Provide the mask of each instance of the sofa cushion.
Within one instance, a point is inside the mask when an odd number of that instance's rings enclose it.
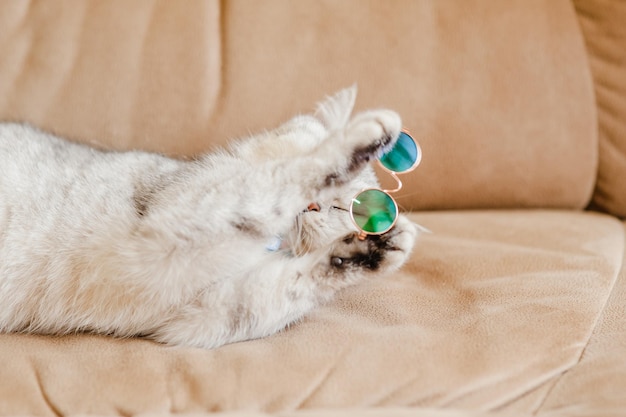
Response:
[[[601,315],[597,322],[587,345],[582,353],[580,362],[554,382],[550,394],[541,405],[540,412],[552,415],[561,411],[564,415],[589,416],[626,416],[626,362],[624,358],[626,350],[626,265],[622,265],[621,270]]]
[[[385,106],[397,109],[423,146],[425,157],[419,170],[408,176],[399,202],[407,208],[515,207],[584,207],[589,201],[595,178],[597,155],[593,90],[581,35],[570,0],[513,0],[503,3],[486,0],[381,2],[376,0],[251,2],[246,0],[176,2],[152,0],[123,1],[61,0],[54,2],[1,2],[0,12],[0,118],[26,120],[74,139],[119,149],[140,148],[187,156],[222,144],[234,137],[269,128],[297,113],[312,110],[314,103],[325,95],[356,82],[360,89],[358,108]]]
[[[118,340],[105,337],[81,335],[62,337],[0,335],[0,414],[77,414],[132,415],[144,412],[169,413],[247,410],[274,412],[321,408],[418,407],[530,413],[540,410],[543,403],[555,407],[567,400],[598,405],[606,391],[594,391],[593,375],[611,375],[610,383],[622,388],[626,382],[619,345],[613,344],[613,355],[597,356],[598,372],[575,377],[589,388],[583,397],[574,385],[554,398],[553,386],[566,371],[579,368],[580,355],[593,356],[596,348],[588,343],[602,314],[607,318],[605,340],[609,340],[611,332],[626,328],[623,292],[614,292],[609,311],[604,311],[624,259],[624,225],[609,216],[587,213],[538,211],[424,213],[411,217],[434,232],[423,236],[407,266],[387,279],[369,282],[341,293],[338,299],[283,332],[268,338],[229,345],[210,351],[163,346],[141,339]]]
[[[593,200],[595,206],[609,212],[626,218],[626,148],[626,27],[626,2],[607,0],[576,0],[575,3],[590,58],[590,64],[595,82],[595,90],[598,110],[599,130],[599,165],[597,182]]]

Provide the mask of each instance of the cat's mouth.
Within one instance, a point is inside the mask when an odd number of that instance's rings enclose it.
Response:
[[[309,204],[307,208],[300,213],[294,220],[293,228],[285,235],[280,245],[274,246],[279,250],[286,250],[294,256],[302,256],[320,249],[331,246],[336,240],[341,238],[347,234],[354,231],[348,214],[350,210],[342,206],[340,202],[335,201],[327,205],[314,202]]]

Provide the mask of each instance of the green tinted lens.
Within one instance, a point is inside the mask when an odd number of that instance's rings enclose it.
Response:
[[[414,167],[420,159],[420,150],[415,141],[407,132],[401,132],[399,137],[394,147],[380,158],[382,165],[391,171],[398,173],[406,172]]]
[[[367,233],[374,234],[382,234],[389,230],[394,224],[398,214],[398,208],[393,198],[381,190],[372,189],[361,192],[353,200],[351,206],[351,211],[355,224],[362,230]]]

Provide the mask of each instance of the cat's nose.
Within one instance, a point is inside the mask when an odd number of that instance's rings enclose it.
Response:
[[[312,211],[319,212],[321,209],[318,203],[314,202],[313,202],[309,204],[307,208],[307,211]]]

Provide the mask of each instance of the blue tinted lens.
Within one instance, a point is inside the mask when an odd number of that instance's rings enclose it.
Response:
[[[401,132],[399,137],[394,147],[380,158],[382,165],[391,171],[398,173],[401,173],[410,170],[420,158],[420,151],[414,139],[407,132]]]

